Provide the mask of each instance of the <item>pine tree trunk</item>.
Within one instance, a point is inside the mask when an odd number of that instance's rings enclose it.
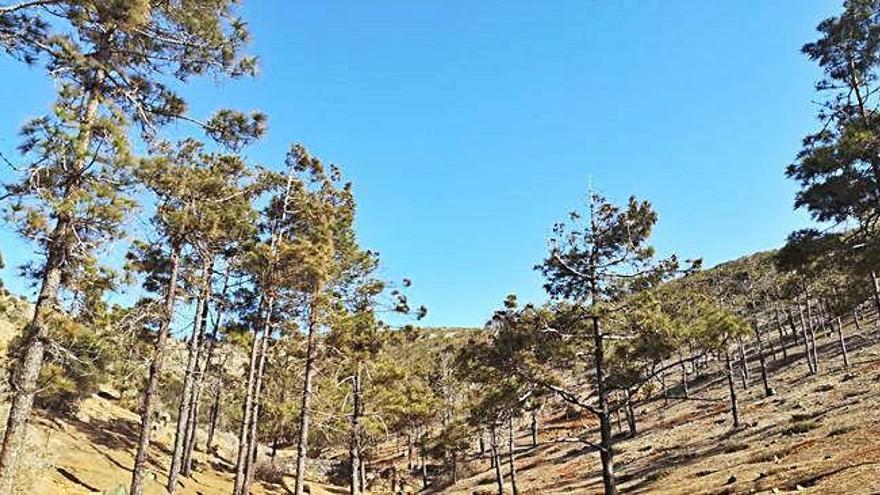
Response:
[[[756,337],[758,347],[759,365],[760,365],[761,377],[765,395],[766,398],[774,395],[774,392],[770,386],[769,382],[763,345],[762,335],[757,322],[753,323],[753,327]]]
[[[209,368],[213,346],[213,340],[216,339],[218,317],[213,328],[210,345],[205,337],[205,330],[208,326],[211,295],[210,288],[207,292],[208,297],[203,307],[202,328],[199,338],[200,342],[196,360],[195,375],[192,390],[192,397],[190,401],[190,409],[186,432],[182,468],[182,474],[187,477],[192,476],[193,453],[195,449],[201,396],[204,380]],[[204,365],[200,364],[204,355]]]
[[[877,275],[875,271],[871,271],[873,295],[875,305],[875,309],[877,313],[877,321],[880,321],[880,280]],[[875,321],[875,326],[879,326],[878,325]]]
[[[413,457],[414,442],[412,433],[411,432],[407,434],[407,468],[409,473],[413,473],[412,472],[414,468]]]
[[[246,458],[245,473],[244,493],[248,493],[253,479],[254,470],[258,451],[258,429],[262,390],[262,386],[265,370],[265,363],[267,358],[270,329],[271,329],[270,322],[268,322],[264,330],[260,348],[259,361],[254,392],[254,398],[252,404],[253,411],[250,418],[250,433],[248,436],[248,450],[249,454]]]
[[[678,354],[679,356],[680,363],[682,374],[681,380],[683,392],[685,398],[689,398],[688,377],[687,369],[685,361],[683,357],[683,353],[679,350]]]
[[[857,305],[853,310],[853,317],[857,332],[861,333],[862,329],[859,313],[859,309]]]
[[[361,422],[360,412],[361,406],[361,394],[360,369],[358,368],[352,378],[353,406],[351,420],[351,434],[349,450],[350,458],[350,495],[359,495],[362,491],[362,482],[360,474],[361,470],[361,461],[360,457],[361,447],[361,440],[360,436]]]
[[[626,402],[626,412],[627,422],[629,430],[629,437],[634,438],[637,434],[637,430],[636,419],[632,399],[631,393],[629,389],[625,390]]]
[[[786,310],[788,324],[790,328],[791,333],[795,340],[796,343],[799,339],[800,334],[797,329],[797,325],[795,323],[792,312],[790,307],[787,307]]]
[[[531,423],[530,427],[532,448],[536,448],[538,445],[538,427],[537,408],[533,408],[531,412]]]
[[[787,351],[786,338],[783,324],[781,320],[778,312],[775,312],[775,316],[780,342],[781,351],[783,356],[783,360],[788,360]]]
[[[39,374],[43,364],[46,341],[49,335],[48,319],[58,304],[58,297],[62,284],[62,268],[72,247],[70,238],[73,228],[71,214],[62,211],[56,213],[57,221],[51,235],[46,261],[42,274],[41,287],[30,324],[26,328],[24,343],[17,366],[11,377],[12,398],[0,453],[0,493],[12,493],[18,464],[26,438],[27,424],[33,405]],[[83,107],[83,115],[76,140],[76,161],[72,164],[75,170],[81,170],[85,165],[100,101],[100,87],[104,80],[104,73],[98,70]],[[78,181],[67,185],[64,192],[65,199],[78,190],[80,185]]]
[[[299,433],[296,466],[296,477],[294,495],[304,495],[304,480],[307,454],[310,413],[309,409],[312,396],[312,385],[316,355],[316,333],[318,324],[316,310],[314,305],[310,311],[307,340],[307,351],[304,374],[304,382],[301,401],[301,408],[299,422]]]
[[[797,305],[801,323],[801,330],[805,353],[805,359],[807,360],[808,368],[810,374],[816,374],[815,366],[813,361],[813,357],[810,345],[810,339],[809,339],[807,326],[802,307],[799,302]]]
[[[750,372],[744,344],[741,338],[742,337],[738,337],[738,349],[740,357],[740,367],[742,376],[743,386],[744,389],[747,389],[749,384],[750,378]]]
[[[219,384],[218,384],[215,391],[213,400],[209,414],[209,425],[206,443],[206,452],[212,452],[214,437],[219,417],[220,410],[221,388]]]
[[[847,350],[845,341],[843,333],[843,327],[841,317],[836,318],[838,340],[844,364],[845,367],[849,367],[849,362]]]
[[[495,471],[496,480],[498,491],[498,495],[504,495],[504,480],[501,467],[501,463],[499,462],[498,443],[494,425],[490,430],[490,446],[492,461]]]
[[[483,457],[485,454],[485,442],[482,430],[479,435],[479,449],[480,457]],[[410,448],[410,459],[411,457],[411,447]],[[411,446],[411,442],[410,441],[410,446]],[[410,469],[411,471],[411,467],[410,465]]]
[[[254,391],[258,364],[259,350],[263,336],[261,336],[264,325],[260,325],[254,332],[254,338],[251,344],[248,379],[245,397],[243,404],[243,412],[239,432],[239,442],[236,463],[235,477],[233,488],[233,495],[244,495],[243,489],[245,481],[247,457],[250,452],[248,448],[249,444],[250,420],[253,407]],[[267,307],[271,307],[271,303],[267,300]],[[269,315],[267,310],[263,315]]]
[[[816,339],[816,328],[812,306],[808,292],[807,294],[806,301],[807,317],[810,324],[809,327],[809,337],[812,349],[812,357],[814,369],[818,374],[819,368]]]
[[[596,378],[596,388],[599,401],[600,439],[600,454],[602,465],[602,476],[605,495],[618,495],[614,473],[613,458],[613,440],[611,428],[611,413],[609,409],[609,401],[608,392],[605,385],[605,372],[603,335],[600,330],[598,317],[593,316],[593,331]]]
[[[513,425],[513,420],[512,417],[508,419],[508,426],[509,460],[509,468],[511,484],[513,495],[519,495],[519,491],[517,485],[515,458],[515,447]]]
[[[419,449],[421,465],[420,468],[423,490],[427,489],[429,485],[428,483],[427,466],[425,448],[425,440],[424,433],[420,442]]]
[[[731,413],[733,420],[733,424],[734,428],[738,428],[740,424],[739,420],[737,398],[733,376],[734,372],[732,363],[730,356],[729,351],[725,350],[725,354],[727,373],[726,372],[727,377],[731,407]]]
[[[216,313],[211,334],[206,353],[204,373],[199,381],[199,389],[201,390],[206,379],[210,376],[214,369],[213,359],[218,340],[219,332],[223,319],[224,313],[223,301],[225,301],[228,293],[231,268],[228,264],[224,278],[223,287],[220,294],[220,301],[216,307]],[[218,383],[216,388],[211,408],[209,414],[209,429],[206,444],[206,452],[211,452],[212,445],[219,415],[219,406],[221,395],[221,388]],[[230,258],[229,262],[231,265],[232,261]]]
[[[171,461],[166,488],[169,494],[173,495],[176,491],[178,477],[182,469],[183,458],[187,440],[187,433],[191,412],[191,401],[193,397],[193,385],[195,377],[195,372],[199,359],[199,351],[204,334],[205,312],[210,294],[213,259],[206,259],[202,267],[201,293],[199,294],[192,333],[189,340],[188,356],[184,379],[183,388],[179,401],[178,416]]]
[[[147,383],[143,393],[140,413],[141,417],[140,432],[134,461],[130,491],[130,495],[142,495],[143,478],[145,473],[150,439],[152,432],[152,418],[154,410],[154,398],[157,388],[164,361],[166,344],[173,319],[181,255],[181,247],[174,247],[171,256],[171,270],[165,297],[163,317],[155,343],[154,353],[149,370]]]

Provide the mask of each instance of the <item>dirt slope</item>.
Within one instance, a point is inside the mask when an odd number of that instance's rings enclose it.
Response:
[[[801,351],[790,347],[788,360],[769,360],[776,396],[765,399],[756,362],[752,364],[752,383],[747,391],[737,381],[743,427],[734,430],[728,410],[726,382],[716,375],[700,386],[692,388],[692,395],[705,401],[672,401],[665,407],[662,398],[638,408],[640,434],[635,439],[621,439],[617,445],[616,469],[622,493],[694,494],[799,492],[821,494],[880,493],[880,345],[877,331],[869,336],[848,335],[851,367],[845,370],[833,335],[820,339],[821,375],[809,377]],[[526,447],[529,441],[524,434],[518,441],[518,483],[521,493],[601,493],[598,453],[581,445],[553,441],[575,434],[585,423],[559,420],[546,425],[537,448]],[[479,473],[437,493],[458,494],[495,493],[494,474],[486,460],[476,460],[468,467]]]

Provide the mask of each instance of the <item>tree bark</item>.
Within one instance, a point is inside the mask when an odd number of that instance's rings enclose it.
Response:
[[[304,384],[302,393],[299,423],[299,433],[296,466],[296,477],[294,495],[304,495],[304,481],[308,443],[308,432],[310,416],[310,406],[312,394],[312,385],[316,355],[316,335],[318,322],[316,309],[314,301],[309,313],[306,360],[304,374]]]
[[[493,464],[495,471],[496,480],[498,491],[498,495],[504,495],[504,480],[501,467],[501,463],[499,462],[498,443],[494,425],[490,430],[490,447]]]
[[[626,410],[626,414],[627,422],[629,430],[629,437],[634,438],[637,434],[637,429],[635,413],[632,401],[632,397],[631,393],[629,389],[625,390],[626,404],[625,403]]]
[[[513,424],[513,420],[511,416],[508,420],[508,426],[509,460],[509,467],[511,486],[513,495],[519,495],[519,491],[517,485],[515,458],[515,448]]]
[[[260,325],[254,332],[254,338],[252,343],[248,369],[249,369],[247,386],[243,409],[242,419],[239,431],[239,442],[236,463],[236,468],[233,489],[233,495],[244,495],[243,491],[245,482],[247,457],[250,453],[249,446],[250,420],[253,407],[253,394],[255,387],[260,345],[263,337],[262,332],[266,325]],[[268,310],[264,314],[264,322],[271,309],[271,302],[266,300]]]
[[[778,331],[779,335],[780,343],[781,350],[784,360],[787,360],[787,351],[786,338],[783,324],[781,320],[778,312],[775,312],[775,317]]]
[[[605,495],[618,495],[614,473],[613,458],[613,441],[610,416],[608,391],[605,385],[604,345],[598,317],[593,316],[593,331],[596,380],[596,386],[599,403],[600,441],[600,456],[602,464],[602,476]]]
[[[813,355],[810,344],[810,340],[808,334],[808,330],[801,304],[798,302],[797,306],[801,324],[801,330],[805,353],[805,357],[807,361],[809,373],[811,374],[816,374],[816,370],[813,359]]]
[[[685,398],[689,398],[688,375],[685,361],[683,357],[683,354],[680,349],[678,353],[682,373],[681,380],[683,392]]]
[[[531,411],[531,422],[530,427],[532,448],[536,448],[538,444],[538,427],[537,408],[533,408]]]
[[[750,372],[744,344],[741,338],[742,337],[738,337],[738,349],[740,357],[740,364],[744,389],[747,389],[750,379]]]
[[[350,461],[350,495],[359,495],[362,491],[362,482],[360,474],[361,463],[360,454],[361,450],[360,423],[361,395],[360,370],[359,366],[352,378],[353,406],[351,420],[351,433],[349,449]]]
[[[206,443],[206,451],[211,453],[213,444],[215,432],[219,417],[221,393],[222,389],[218,383],[215,392],[211,408],[209,414],[209,425]]]
[[[183,456],[186,446],[191,410],[192,390],[195,372],[199,358],[199,351],[204,333],[205,310],[207,306],[210,293],[213,260],[206,258],[202,267],[202,277],[192,333],[189,340],[188,356],[183,385],[178,407],[178,416],[175,437],[166,487],[169,494],[173,495],[176,491],[178,477],[182,469]]]
[[[181,246],[176,246],[172,248],[171,259],[171,270],[164,302],[164,313],[155,344],[154,353],[149,370],[147,383],[142,396],[140,433],[134,460],[130,490],[130,495],[141,495],[150,439],[152,432],[152,417],[154,410],[154,399],[164,361],[166,344],[173,318],[180,264]]]
[[[813,355],[813,363],[815,371],[818,373],[819,367],[815,332],[816,334],[816,328],[812,306],[810,299],[809,292],[806,296],[807,317],[810,323],[809,328],[809,338],[810,338]]]
[[[732,363],[730,356],[729,351],[725,350],[725,356],[727,372],[727,377],[731,407],[731,413],[733,420],[733,424],[734,428],[738,428],[740,424],[738,412],[737,396],[734,384],[733,374],[734,372]]]
[[[254,392],[254,398],[252,404],[253,411],[250,418],[250,432],[248,436],[248,450],[249,454],[245,459],[245,474],[244,493],[248,493],[253,479],[254,471],[258,450],[258,428],[262,391],[262,385],[265,372],[265,364],[267,357],[268,349],[268,345],[271,329],[271,321],[267,321],[260,347],[260,353]]]
[[[875,271],[871,271],[872,284],[873,300],[874,298],[875,309],[877,313],[877,321],[880,321],[880,279],[878,279],[878,276]],[[875,322],[875,326],[877,325]]]
[[[843,332],[842,318],[838,317],[836,319],[838,340],[844,364],[845,367],[849,367],[849,362],[847,350]]]
[[[765,396],[765,397],[769,397],[775,394],[770,386],[769,382],[763,345],[762,335],[757,322],[753,322],[753,328],[755,333],[758,346],[758,352],[761,375]]]

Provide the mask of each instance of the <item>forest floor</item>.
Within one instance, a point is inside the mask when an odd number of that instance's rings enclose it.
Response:
[[[750,362],[751,384],[744,390],[739,376],[736,383],[742,427],[734,429],[730,415],[726,378],[717,371],[690,387],[690,397],[700,400],[670,400],[666,406],[662,397],[637,408],[639,432],[632,440],[619,433],[616,445],[615,468],[621,493],[715,494],[730,493],[774,493],[857,494],[880,493],[880,332],[856,334],[850,328],[846,333],[851,367],[844,368],[835,334],[820,338],[820,374],[810,376],[800,347],[790,344],[787,360],[778,352],[778,361],[768,357],[771,385],[777,394],[765,398],[757,362]],[[557,440],[596,426],[584,420],[568,421],[561,417],[545,423],[537,447],[532,449],[529,436],[524,431],[517,440],[516,458],[518,489],[522,494],[602,493],[599,455],[593,448]],[[497,494],[494,473],[487,459],[475,459],[466,467],[473,475],[435,493],[458,494]],[[509,475],[506,460],[503,473]],[[509,491],[509,478],[504,481]]]

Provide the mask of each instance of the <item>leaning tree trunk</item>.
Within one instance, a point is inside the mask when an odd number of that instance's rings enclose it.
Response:
[[[733,424],[734,428],[738,428],[740,424],[738,412],[738,408],[737,397],[735,388],[733,375],[734,373],[732,362],[730,356],[729,351],[725,350],[726,370],[731,408],[731,413],[733,420]]]
[[[310,407],[312,396],[312,385],[316,355],[316,336],[318,321],[314,302],[309,314],[307,342],[307,348],[301,400],[301,408],[299,422],[299,432],[297,450],[295,485],[294,495],[304,495],[304,480],[307,454],[310,414]]]
[[[150,365],[147,383],[143,393],[140,415],[141,415],[140,433],[135,456],[130,489],[130,495],[141,495],[150,439],[152,432],[152,418],[154,407],[153,402],[164,360],[165,348],[173,318],[180,264],[181,247],[174,247],[171,256],[171,270],[166,292],[164,306],[164,313],[155,344],[154,355]]]
[[[605,370],[603,342],[603,336],[601,332],[598,317],[593,316],[594,357],[596,376],[596,388],[599,401],[598,407],[600,427],[600,443],[599,447],[602,466],[602,476],[605,495],[618,495],[614,473],[613,458],[613,441],[611,425],[611,412],[609,408],[609,398],[605,383]]]
[[[216,307],[216,313],[210,338],[208,343],[205,360],[204,371],[197,382],[197,386],[200,392],[206,379],[214,371],[213,359],[217,344],[219,332],[224,315],[224,308],[223,303],[226,299],[229,287],[229,281],[231,268],[227,266],[219,301]],[[219,415],[219,405],[222,388],[218,385],[216,388],[211,408],[209,412],[209,429],[205,448],[207,452],[210,452],[216,429],[216,426]],[[190,447],[190,453],[194,447]],[[229,264],[233,263],[230,259]],[[195,434],[192,439],[195,440]],[[222,371],[222,364],[220,368]]]
[[[181,470],[187,439],[187,432],[191,411],[192,390],[195,372],[199,359],[199,351],[204,333],[205,312],[210,294],[213,260],[206,258],[202,267],[201,292],[198,299],[192,333],[189,342],[189,350],[183,385],[179,403],[175,437],[166,487],[167,492],[172,495],[176,492],[177,480]]]
[[[512,415],[508,420],[508,426],[509,460],[509,468],[511,484],[513,495],[519,495],[519,491],[517,486],[517,482],[515,460],[515,447]]]
[[[37,382],[44,358],[46,341],[50,335],[48,321],[52,312],[56,309],[59,292],[62,287],[62,268],[69,255],[74,234],[73,218],[70,213],[62,211],[57,213],[56,225],[52,231],[45,265],[42,274],[41,286],[31,322],[26,328],[23,348],[19,361],[11,378],[11,388],[13,392],[0,454],[0,493],[12,493],[17,469],[26,436],[27,426],[37,388]],[[75,171],[82,169],[85,165],[100,101],[100,87],[104,79],[103,72],[99,71],[95,78],[95,84],[89,91],[83,109],[83,116],[75,142],[76,158],[72,165]],[[63,196],[69,197],[80,189],[78,180],[67,185]]]
[[[844,364],[845,367],[849,367],[849,362],[847,350],[845,341],[843,333],[843,327],[841,318],[837,316],[836,320],[837,332],[838,340]]]

